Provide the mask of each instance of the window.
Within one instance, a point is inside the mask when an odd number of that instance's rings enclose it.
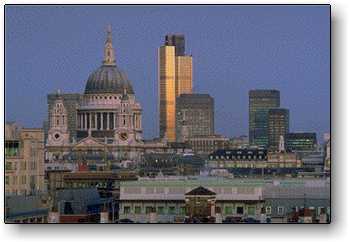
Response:
[[[10,177],[8,176],[6,176],[5,179],[5,184],[8,185],[9,185],[10,181]]]
[[[26,184],[26,176],[24,175],[22,176],[21,177],[21,183],[22,185]]]
[[[277,208],[278,214],[279,215],[283,215],[284,213],[284,207],[281,207],[281,206]]]
[[[238,206],[236,210],[236,213],[239,214],[243,214],[244,212],[244,208],[242,206]]]
[[[255,215],[255,207],[249,206],[248,209],[248,215]]]
[[[125,206],[124,209],[124,214],[130,214],[131,210],[132,209],[128,206]]]
[[[135,206],[135,214],[141,214],[141,207],[139,206]]]
[[[185,215],[186,211],[185,207],[181,207],[180,209],[180,213],[181,215]]]
[[[175,214],[175,207],[174,206],[170,206],[169,209],[168,213],[172,215]]]
[[[26,170],[26,162],[24,161],[23,160],[20,164],[20,169],[22,170]]]
[[[12,183],[13,185],[17,185],[17,176],[13,176],[13,180]]]
[[[11,170],[12,170],[12,163],[10,162],[6,162],[5,169],[6,171]]]
[[[5,155],[8,156],[15,156],[19,155],[19,141],[5,141]]]
[[[31,170],[35,170],[36,168],[36,164],[34,160],[32,163],[31,161]]]
[[[160,206],[162,207],[158,207],[157,209],[157,213],[160,214],[164,214],[164,207]]]
[[[230,206],[226,206],[224,212],[224,213],[228,215],[228,214],[232,214],[232,207]]]
[[[272,212],[271,206],[267,206],[266,209],[266,214],[270,215]]]
[[[154,211],[153,207],[146,207],[146,214],[152,213]]]

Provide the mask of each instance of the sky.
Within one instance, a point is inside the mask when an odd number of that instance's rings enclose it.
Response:
[[[324,133],[330,130],[330,6],[299,5],[283,6],[241,6],[237,5],[223,6],[39,6],[12,6],[6,5],[5,10],[5,101],[6,121],[15,121],[25,127],[42,127],[43,121],[48,119],[47,94],[59,89],[64,93],[83,93],[88,76],[101,65],[107,25],[111,24],[113,31],[113,43],[118,67],[127,73],[135,91],[137,100],[141,103],[143,110],[143,132],[145,138],[158,137],[158,105],[157,48],[164,44],[165,35],[169,33],[184,33],[186,41],[186,53],[193,56],[193,79],[194,93],[209,93],[215,100],[215,132],[229,137],[243,135],[248,135],[248,91],[252,89],[276,89],[280,91],[282,108],[290,109],[290,132],[317,132],[319,141]]]

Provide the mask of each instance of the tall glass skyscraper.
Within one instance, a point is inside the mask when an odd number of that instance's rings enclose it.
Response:
[[[266,147],[268,147],[269,143],[268,138],[268,120],[269,110],[273,108],[280,108],[280,92],[277,90],[250,90],[249,93],[249,141],[250,145],[256,145]]]
[[[185,40],[183,34],[170,34],[165,36],[165,44],[158,49],[159,68],[158,66],[159,74],[159,125],[160,137],[164,138],[173,143],[176,139],[175,121],[176,113],[175,109],[176,105],[176,97],[182,94],[192,94],[192,56],[185,55]]]

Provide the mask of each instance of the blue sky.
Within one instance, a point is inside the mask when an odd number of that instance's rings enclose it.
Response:
[[[102,60],[106,26],[111,23],[113,30],[113,39],[118,67],[126,72],[133,85],[137,97],[143,108],[143,121],[144,137],[149,138],[158,136],[157,83],[157,48],[162,45],[166,34],[176,32],[184,33],[186,38],[186,53],[193,55],[194,81],[194,91],[200,93],[208,93],[215,98],[215,128],[217,133],[229,136],[248,134],[248,90],[253,89],[273,88],[281,91],[281,106],[290,110],[290,131],[314,131],[319,135],[330,130],[330,6],[265,6],[114,6],[11,6],[7,5],[5,9],[6,19],[5,91],[6,103],[6,121],[17,121],[27,127],[41,127],[43,120],[47,119],[47,106],[46,95],[58,89],[68,93],[83,93],[88,75],[99,67]]]

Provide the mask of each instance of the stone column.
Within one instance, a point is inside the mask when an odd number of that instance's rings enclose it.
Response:
[[[110,128],[109,123],[109,118],[110,116],[108,111],[107,113],[107,130],[111,129]]]
[[[89,118],[90,126],[89,130],[90,129],[92,129],[92,112],[90,112],[90,114],[88,118]]]
[[[103,112],[99,113],[101,114],[101,120],[100,118],[101,122],[101,130],[103,130],[103,122],[104,124],[103,120],[104,122],[103,118],[104,114],[103,116]]]
[[[114,111],[113,119],[113,123],[114,125],[113,126],[115,131],[116,127],[116,114]]]
[[[97,112],[93,113],[95,114],[95,128],[97,131]]]

